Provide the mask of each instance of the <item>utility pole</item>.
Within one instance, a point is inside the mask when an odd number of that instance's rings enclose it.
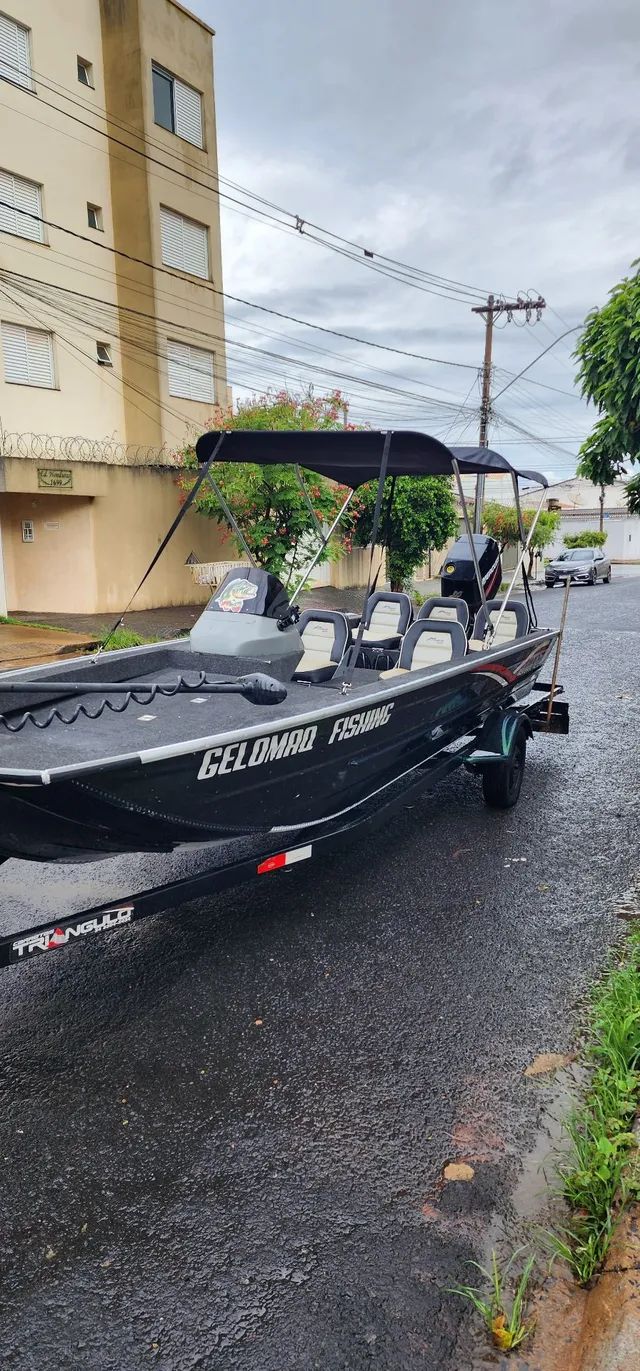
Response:
[[[547,306],[545,300],[540,296],[536,299],[518,296],[515,301],[508,301],[502,297],[497,298],[490,294],[485,305],[472,307],[472,312],[483,316],[485,321],[485,341],[482,380],[482,394],[480,416],[479,447],[488,447],[488,434],[491,411],[492,348],[494,319],[504,313],[510,323],[515,312],[526,312],[526,322],[530,322],[534,313],[536,320],[540,319],[542,310]],[[474,532],[481,533],[484,501],[485,475],[479,475],[477,479],[474,521]]]

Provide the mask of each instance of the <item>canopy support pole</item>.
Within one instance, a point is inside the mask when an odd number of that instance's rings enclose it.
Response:
[[[322,543],[310,564],[305,570],[301,579],[290,597],[290,603],[294,602],[306,583],[311,573],[318,561],[340,521],[350,502],[355,491],[351,490],[335,518],[328,531],[323,537]]]
[[[372,526],[371,543],[371,549],[368,578],[365,594],[362,614],[356,637],[356,642],[351,648],[345,675],[341,689],[342,695],[347,694],[351,691],[353,673],[361,648],[364,631],[364,617],[373,579],[373,563],[379,526],[382,503],[392,436],[392,431],[387,431],[385,435],[378,481],[378,488]]]
[[[157,563],[192,504],[205,479],[209,476],[211,466],[218,456],[219,451],[226,437],[226,433],[221,433],[210,456],[199,473],[181,508],[178,512],[127,604],[121,614],[100,644],[95,655],[94,660],[98,658],[105,649],[117,630],[123,623],[124,619],[137,595]]]
[[[475,547],[473,531],[471,527],[462,484],[458,462],[456,458],[452,458],[452,465],[458,490],[466,532],[468,537],[479,591],[487,623],[489,619],[487,604],[477,552]]]
[[[302,473],[300,466],[296,463],[294,469],[296,477],[298,483],[316,531],[321,541],[324,537],[324,530],[311,501]]]
[[[216,481],[213,477],[210,470],[206,470],[207,479],[224,515],[232,530],[239,545],[247,556],[252,567],[257,568],[258,564],[244,536],[240,527]]]
[[[512,483],[514,495],[514,500],[517,514],[520,539],[521,543],[524,543],[526,537],[523,520],[520,499],[518,480],[516,474],[512,470]]]
[[[532,521],[531,526],[525,540],[510,582],[495,620],[492,625],[487,615],[488,632],[486,642],[490,645],[495,635],[500,622],[506,608],[518,574],[530,545],[545,498],[545,491],[543,487],[541,499]]]

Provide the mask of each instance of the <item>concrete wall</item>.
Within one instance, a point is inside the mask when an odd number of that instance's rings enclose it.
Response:
[[[124,607],[179,509],[180,494],[173,471],[155,467],[127,468],[76,462],[73,467],[73,492],[38,490],[36,463],[5,460],[0,507],[8,604],[11,611],[78,613],[117,612]],[[164,605],[206,602],[208,588],[196,586],[186,560],[192,552],[203,561],[234,557],[215,522],[190,510],[134,603],[140,609]],[[22,520],[30,520],[34,526],[34,543],[22,542]]]
[[[604,528],[607,538],[604,550],[609,557],[616,561],[640,561],[640,517],[605,510]],[[561,518],[560,526],[557,537],[549,549],[545,550],[545,556],[553,556],[564,549],[564,535],[569,534],[576,534],[584,531],[595,532],[599,530],[599,515],[573,514]]]

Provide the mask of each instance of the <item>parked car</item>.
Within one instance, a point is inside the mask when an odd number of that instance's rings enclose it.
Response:
[[[572,582],[595,585],[600,577],[607,585],[611,580],[611,563],[600,548],[582,547],[567,550],[545,566],[545,585],[550,588],[557,584],[564,584],[569,578]]]

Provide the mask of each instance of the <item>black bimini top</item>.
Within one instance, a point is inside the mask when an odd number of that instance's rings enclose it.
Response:
[[[366,430],[308,431],[289,430],[285,431],[224,430],[205,433],[197,440],[196,451],[199,463],[204,464],[210,460],[221,437],[223,441],[218,450],[217,460],[260,465],[295,464],[353,488],[378,478],[387,434],[381,431]],[[388,476],[428,476],[452,474],[452,461],[456,460],[462,475],[493,474],[510,474],[546,487],[549,482],[538,472],[515,469],[504,456],[491,449],[480,447],[448,447],[437,439],[416,431],[398,430],[391,432],[387,471]]]

